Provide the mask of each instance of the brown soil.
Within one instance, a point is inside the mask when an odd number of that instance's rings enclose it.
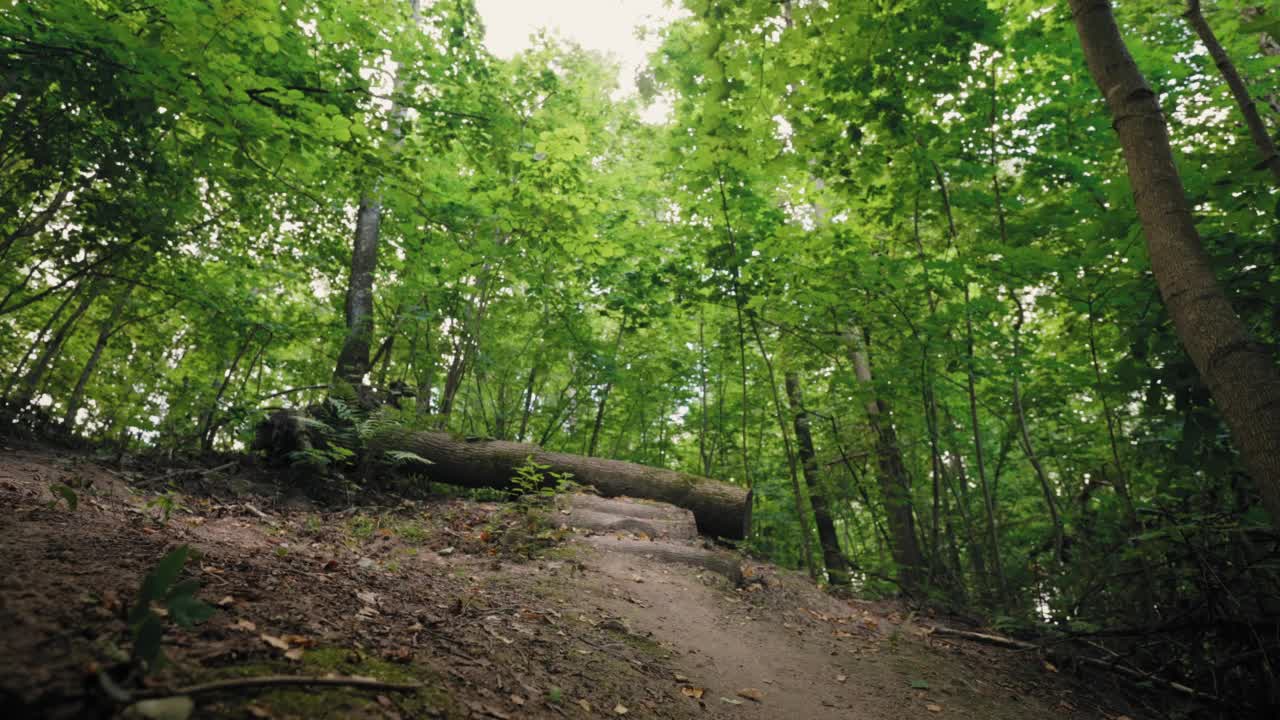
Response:
[[[169,550],[185,543],[200,553],[186,571],[201,582],[200,597],[219,608],[209,621],[189,631],[169,628],[164,639],[170,665],[147,680],[147,687],[176,687],[212,679],[270,674],[367,676],[425,686],[419,693],[332,688],[236,691],[197,696],[196,717],[705,718],[1142,718],[1106,678],[1073,676],[1033,656],[930,637],[925,620],[896,603],[841,600],[822,592],[800,575],[751,564],[742,587],[714,570],[669,560],[675,552],[644,534],[594,534],[555,529],[545,520],[558,512],[448,499],[328,512],[277,496],[254,471],[181,476],[166,468],[130,473],[55,449],[9,447],[0,454],[0,717],[108,717],[120,707],[105,704],[94,673],[121,669],[130,642],[124,617],[146,572]],[[169,493],[176,506],[166,521],[154,479],[187,484]],[[75,488],[79,505],[73,512],[48,489],[56,483]],[[636,542],[653,542],[653,554],[635,550]]]

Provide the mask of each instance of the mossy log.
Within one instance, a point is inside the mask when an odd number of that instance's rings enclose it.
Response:
[[[594,488],[605,497],[629,496],[665,502],[691,510],[701,533],[729,539],[744,538],[749,527],[751,503],[749,491],[743,487],[703,477],[632,463],[544,450],[536,445],[497,440],[465,439],[446,433],[393,429],[379,432],[368,442],[370,451],[402,450],[414,453],[432,462],[426,473],[430,480],[467,487],[508,488],[516,470],[530,458],[551,473],[570,473],[574,482]]]

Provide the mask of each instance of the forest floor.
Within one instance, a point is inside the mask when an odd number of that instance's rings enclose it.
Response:
[[[945,620],[916,614],[897,602],[840,599],[821,591],[800,574],[750,562],[745,586],[710,570],[662,561],[656,554],[622,552],[613,543],[666,542],[645,536],[555,528],[556,510],[532,510],[524,503],[488,503],[451,499],[321,509],[299,496],[282,497],[261,469],[200,474],[155,465],[126,469],[67,450],[10,445],[0,454],[0,717],[110,717],[86,704],[94,672],[126,661],[130,644],[125,616],[143,578],[166,552],[184,543],[198,552],[186,570],[202,584],[198,596],[218,608],[209,620],[189,630],[169,628],[163,641],[169,665],[147,680],[149,687],[179,687],[215,679],[269,675],[354,676],[424,685],[415,693],[333,687],[240,690],[198,695],[195,717],[520,718],[821,718],[906,720],[910,718],[1143,718],[1108,680],[1057,669],[1035,656],[932,636],[928,628]],[[56,484],[75,489],[76,508],[49,489]]]

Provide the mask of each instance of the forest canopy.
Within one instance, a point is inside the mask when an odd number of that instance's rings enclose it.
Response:
[[[492,56],[472,3],[395,0],[12,0],[0,3],[0,383],[5,431],[85,443],[104,452],[225,453],[248,451],[264,418],[281,408],[313,407],[405,428],[538,444],[550,451],[619,460],[722,480],[752,491],[747,549],[832,584],[907,595],[989,618],[1001,626],[1101,635],[1137,663],[1220,694],[1255,693],[1280,703],[1280,534],[1280,159],[1271,140],[1279,115],[1280,9],[1231,0],[1044,3],[1021,0],[686,1],[638,79],[639,95],[620,93],[616,60],[547,33],[511,60]],[[315,451],[289,458],[323,484],[366,483],[357,457]],[[659,98],[673,108],[665,123],[645,122],[641,110]]]

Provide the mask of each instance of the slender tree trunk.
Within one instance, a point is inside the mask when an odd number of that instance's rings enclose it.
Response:
[[[1021,371],[1020,363],[1021,333],[1025,318],[1023,307],[1018,297],[1018,288],[1013,288],[1009,292],[1016,309],[1016,316],[1013,328],[1013,399],[1022,448],[1040,483],[1052,524],[1055,552],[1055,557],[1063,563],[1064,531],[1058,511],[1056,499],[1047,475],[1035,451],[1027,425],[1026,414],[1023,407],[1020,381]],[[990,152],[993,194],[1001,241],[1007,247],[1010,243],[1004,208],[999,166],[1000,156],[995,130],[999,123],[997,84],[998,78],[993,61],[991,74],[992,96],[990,119]]]
[[[101,293],[104,282],[100,278],[93,281],[73,312],[49,340],[33,365],[22,379],[15,404],[19,408],[26,408],[36,396],[36,390],[44,376],[49,370],[60,353],[65,342],[80,319]]]
[[[77,413],[83,400],[85,389],[97,366],[110,338],[116,329],[116,324],[128,303],[129,298],[136,287],[135,281],[123,289],[113,305],[108,318],[103,321],[99,328],[99,333],[93,351],[81,372],[77,382],[69,398],[64,413],[63,426],[67,433],[73,432]]]
[[[374,301],[373,284],[377,263],[381,215],[380,201],[367,195],[362,198],[358,209],[351,264],[345,303],[347,334],[338,357],[335,378],[357,388],[363,384],[363,380],[370,368],[370,352],[374,323]]]
[[[538,362],[535,360],[531,365],[523,395],[523,405],[520,424],[516,439],[521,442],[525,441],[529,422],[532,410],[538,372]]]
[[[588,457],[594,457],[605,414],[607,402],[612,389],[614,376],[626,325],[625,315],[620,321],[611,356],[607,369],[607,379],[598,401],[591,434],[589,440],[586,455]]]
[[[1231,306],[1200,240],[1169,145],[1167,126],[1156,97],[1127,50],[1107,0],[1070,0],[1070,5],[1087,64],[1110,109],[1126,162],[1138,213],[1146,236],[1152,271],[1180,339],[1212,395],[1227,424],[1246,467],[1257,486],[1275,526],[1280,527],[1280,373],[1268,349],[1254,339]]]
[[[1202,13],[1200,0],[1187,0],[1187,9],[1183,16],[1205,46],[1227,85],[1242,115],[1252,140],[1258,150],[1260,158],[1259,166],[1268,168],[1276,181],[1280,183],[1280,155],[1258,111],[1257,106],[1244,81]]]
[[[1038,478],[1048,509],[1053,530],[1055,554],[1059,562],[1064,562],[1064,531],[1057,505],[1056,497],[1044,468],[1033,446],[1023,405],[1020,381],[1021,370],[1020,346],[1021,329],[1025,318],[1022,306],[1015,295],[1014,299],[1017,313],[1013,331],[1014,364],[1013,373],[1013,400],[1022,449]]]
[[[966,273],[963,291],[965,324],[966,380],[970,419],[980,490],[983,497],[989,543],[1000,602],[1006,606],[1010,600],[1000,554],[999,537],[995,500],[987,477],[981,427],[978,412],[975,370],[975,345],[971,309],[971,295],[970,282]],[[956,246],[958,236],[947,183],[939,167],[935,163],[934,168],[947,223],[948,237],[951,244]]]
[[[204,416],[200,432],[201,450],[206,453],[211,451],[217,426],[218,407],[235,374],[237,367],[252,344],[253,340],[257,333],[258,329],[256,325],[245,337],[231,363],[225,372],[217,392]]]
[[[746,362],[746,343],[744,313],[743,309],[746,301],[741,288],[738,264],[738,252],[736,239],[730,219],[727,195],[724,186],[723,174],[719,173],[717,177],[720,200],[728,240],[733,257],[731,266],[732,284],[737,324],[740,367],[742,415],[741,440],[742,444],[741,451],[744,481],[747,487],[753,487],[750,469],[748,434],[748,370]]]
[[[704,331],[705,317],[705,308],[700,306],[698,332],[699,332],[700,404],[701,409],[698,442],[699,456],[703,476],[710,476],[712,463],[707,444],[708,440],[708,392],[707,361]]]
[[[785,374],[785,386],[790,408],[793,414],[798,456],[808,491],[823,558],[829,580],[834,585],[847,585],[850,581],[847,565],[839,544],[839,540],[828,504],[826,494],[821,483],[808,414],[804,406],[798,374],[792,370]]]
[[[792,486],[798,520],[801,531],[801,543],[806,567],[811,577],[817,579],[818,571],[814,563],[811,547],[811,532],[805,507],[803,493],[800,484],[795,455],[792,449],[772,362],[764,346],[757,322],[753,314],[750,318],[750,324],[759,350],[766,367],[776,417],[781,433]]]
[[[926,566],[917,539],[911,500],[910,481],[887,406],[879,399],[875,390],[869,357],[861,330],[855,326],[850,328],[846,336],[857,380],[870,393],[864,408],[874,437],[878,462],[878,473],[889,530],[892,537],[891,552],[899,569],[900,580],[904,588],[910,592],[920,590]]]
[[[0,399],[7,400],[11,391],[23,375],[27,362],[45,342],[53,326],[73,300],[77,298],[84,289],[84,284],[80,282],[62,300],[51,314],[35,337],[35,341],[29,345],[23,356],[13,368],[4,388],[0,395]]]
[[[345,315],[347,334],[337,360],[334,378],[359,389],[370,368],[370,349],[374,328],[374,293],[373,286],[379,249],[382,212],[379,189],[380,179],[375,181],[373,189],[362,193],[357,213],[352,256],[345,303]],[[392,131],[397,149],[401,141],[399,124],[403,121],[404,109],[393,98],[391,110]],[[420,21],[419,0],[410,0],[414,25]],[[396,90],[400,89],[401,82],[398,76],[394,82]]]

